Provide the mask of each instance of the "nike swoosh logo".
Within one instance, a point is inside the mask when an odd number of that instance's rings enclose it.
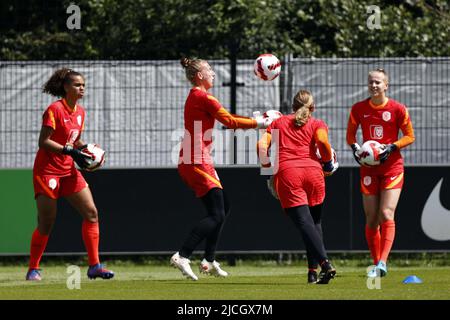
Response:
[[[397,176],[392,176],[394,177],[390,177],[390,180],[393,180],[397,178]]]
[[[443,207],[440,200],[440,191],[443,179],[441,179],[434,188],[427,200],[422,213],[421,221],[421,225],[424,232],[428,237],[434,240],[439,241],[446,241],[450,240],[450,211]]]
[[[66,122],[70,121],[70,119],[66,119],[68,120],[64,119],[64,122]]]

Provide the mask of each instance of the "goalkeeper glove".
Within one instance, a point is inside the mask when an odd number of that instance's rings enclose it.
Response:
[[[257,128],[265,129],[266,128],[271,124],[273,120],[270,118],[258,117],[256,118],[255,119],[257,124]]]
[[[387,160],[389,156],[393,151],[397,150],[397,146],[394,144],[388,144],[382,146],[383,151],[380,153],[379,158],[381,163],[383,163]]]
[[[89,160],[93,160],[93,156],[84,153],[79,149],[75,148],[71,145],[70,144],[66,144],[63,148],[62,153],[63,154],[71,156],[73,159],[81,169],[86,169],[89,165],[88,159]],[[80,148],[82,149],[87,146],[84,146]]]
[[[274,177],[272,176],[271,175],[269,179],[267,179],[267,186],[269,191],[274,198],[279,199],[277,192],[274,185]]]
[[[254,110],[252,119],[256,120],[257,128],[265,129],[266,128],[270,125],[273,120],[272,118],[262,116],[260,112],[261,111],[255,111]]]
[[[327,161],[329,162],[324,163],[323,167],[324,175],[327,176],[331,176],[339,167],[339,163],[337,162],[333,163],[333,160]]]
[[[360,160],[359,152],[361,148],[357,143],[355,143],[351,145],[353,155],[356,162],[360,165],[362,165],[361,161]]]

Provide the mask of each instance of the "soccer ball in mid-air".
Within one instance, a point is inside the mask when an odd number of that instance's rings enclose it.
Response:
[[[362,145],[360,150],[357,153],[360,159],[361,164],[367,166],[375,166],[380,164],[380,154],[383,150],[382,149],[382,144],[376,141],[372,140],[368,140]]]
[[[337,163],[338,162],[337,158],[337,154],[335,150],[332,147],[331,149],[333,165]],[[323,163],[321,155],[319,150],[316,144],[316,155],[320,163],[323,165]]]
[[[80,151],[84,154],[91,156],[91,159],[86,160],[88,164],[85,168],[82,168],[87,171],[94,171],[98,169],[104,164],[105,160],[105,151],[102,149],[96,144],[89,143]]]
[[[265,81],[269,81],[273,80],[278,77],[281,71],[281,63],[279,59],[275,55],[271,54],[262,54],[255,60],[254,67],[254,72],[257,77]]]

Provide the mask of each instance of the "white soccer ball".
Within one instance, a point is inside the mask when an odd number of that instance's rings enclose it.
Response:
[[[375,166],[380,164],[380,154],[382,151],[382,144],[376,141],[372,140],[367,140],[361,147],[361,148],[357,154],[359,156],[361,164],[365,165],[366,166]]]
[[[263,117],[268,118],[269,118],[273,121],[283,116],[283,115],[280,111],[276,110],[269,110],[265,112],[264,111]]]
[[[333,164],[335,164],[339,161],[337,159],[337,155],[336,151],[332,148],[331,147],[332,158]],[[323,164],[321,155],[319,150],[317,146],[316,144],[316,155],[320,163]]]
[[[281,63],[279,59],[275,55],[271,54],[262,54],[255,60],[254,67],[254,72],[257,77],[265,81],[269,81],[273,80],[278,77],[281,71]]]
[[[105,151],[96,144],[89,143],[86,147],[81,150],[81,152],[88,155],[92,157],[92,159],[87,159],[88,165],[84,170],[89,171],[94,171],[100,168],[104,164],[105,160]]]

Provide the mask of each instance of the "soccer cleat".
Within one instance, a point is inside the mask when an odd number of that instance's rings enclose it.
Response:
[[[40,273],[40,269],[29,269],[26,275],[26,280],[29,281],[41,281],[42,279]]]
[[[387,266],[385,262],[381,260],[380,260],[377,265],[376,267],[379,271],[380,276],[382,277],[386,276],[387,272]]]
[[[179,269],[182,273],[182,274],[188,278],[192,279],[193,281],[197,281],[198,277],[195,275],[190,266],[190,260],[186,258],[180,256],[178,252],[177,252],[171,257],[170,262],[170,264],[174,267]]]
[[[322,268],[319,274],[316,284],[328,284],[330,280],[334,278],[336,274],[336,270],[327,259],[326,261],[322,263],[321,268]]]
[[[368,272],[367,277],[369,278],[384,277],[387,273],[387,267],[385,262],[380,260],[376,266],[375,266]]]
[[[317,272],[315,271],[308,271],[307,278],[307,283],[309,284],[316,283],[317,281]]]
[[[201,273],[209,275],[213,275],[217,277],[227,277],[228,273],[220,268],[220,264],[217,261],[209,262],[205,259],[203,259],[200,264],[199,268]]]
[[[380,276],[379,271],[376,266],[372,266],[374,267],[367,273],[367,277],[370,278],[375,278]]]
[[[95,264],[97,265],[89,266],[89,268],[87,274],[88,278],[91,279],[95,279],[99,277],[103,279],[110,279],[114,277],[114,272],[106,269],[104,267],[102,264]]]

